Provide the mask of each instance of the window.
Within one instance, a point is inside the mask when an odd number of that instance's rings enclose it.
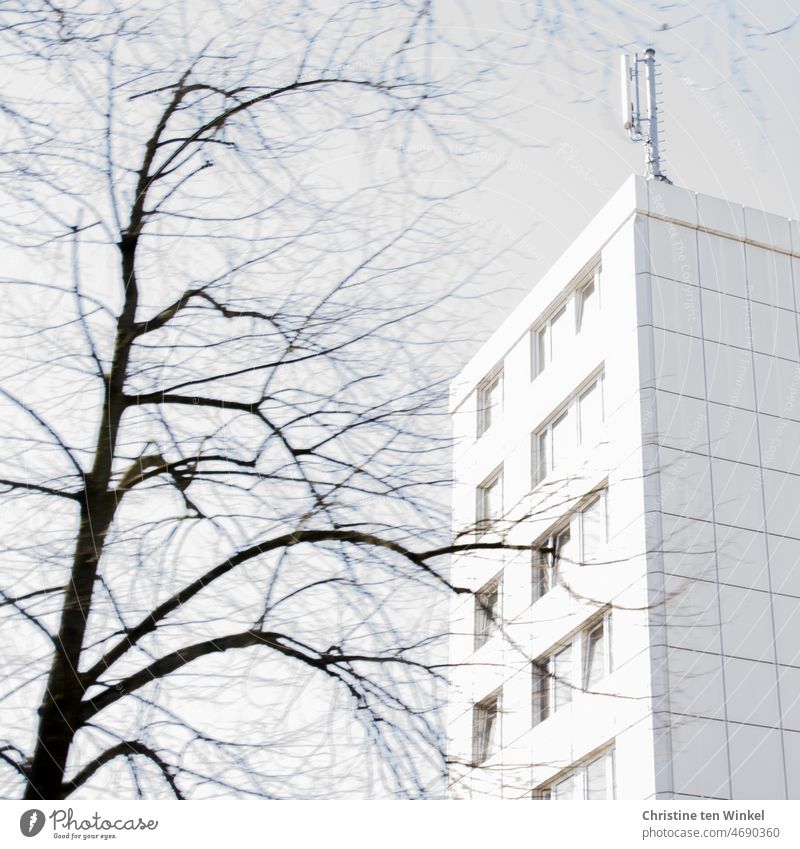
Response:
[[[598,690],[598,686],[605,677],[613,671],[613,658],[611,650],[611,634],[612,620],[611,611],[607,610],[599,619],[595,619],[591,625],[584,630],[582,637],[583,668],[582,689],[586,691]]]
[[[569,409],[565,411],[544,428],[532,436],[532,450],[535,454],[533,465],[533,474],[532,485],[536,486],[550,473],[563,465],[568,459],[575,446],[575,441]]]
[[[576,297],[576,328],[578,333],[596,325],[597,317],[599,310],[599,291],[600,275],[599,268],[594,271],[590,280],[577,290]]]
[[[550,470],[554,471],[561,467],[568,459],[571,452],[575,445],[574,434],[570,427],[570,423],[569,411],[565,411],[551,424],[551,441],[550,464]]]
[[[550,670],[553,681],[553,711],[555,712],[571,703],[574,686],[573,679],[573,665],[572,661],[573,651],[573,645],[569,644],[554,654],[550,661]]]
[[[573,768],[565,774],[560,775],[557,779],[539,787],[532,791],[532,798],[542,800],[606,800],[616,798],[614,752],[613,748]]]
[[[572,335],[571,322],[568,318],[567,302],[562,302],[551,314],[549,318],[538,324],[530,333],[531,368],[531,380],[541,374],[550,363],[559,359],[568,352]],[[589,278],[583,277],[583,282],[574,293],[575,315],[575,329],[578,333],[596,325],[600,306],[600,270],[598,265]]]
[[[603,384],[603,375],[601,374],[580,392],[573,395],[562,410],[540,429],[534,432],[531,437],[532,487],[536,486],[551,473],[566,466],[578,445],[594,446],[601,438],[604,419]]]
[[[604,419],[602,376],[589,386],[579,397],[577,406],[578,410],[578,426],[579,430],[578,441],[580,445],[595,445],[601,436]]]
[[[564,581],[564,573],[569,567],[575,563],[575,559],[573,555],[572,539],[570,526],[566,526],[553,536],[551,574],[551,586],[563,585]]]
[[[603,489],[591,497],[584,506],[576,511],[558,528],[534,544],[531,560],[531,603],[535,603],[553,588],[565,583],[565,576],[575,565],[589,565],[604,562],[606,557],[605,547],[608,537],[607,489]]]
[[[570,337],[566,305],[562,305],[553,315],[540,326],[531,332],[531,368],[532,379],[541,374],[549,363],[561,357],[568,349]]]
[[[601,562],[604,557],[604,548],[607,541],[608,532],[607,511],[607,490],[603,490],[578,513],[580,528],[580,562],[584,565]]]
[[[545,655],[532,662],[532,725],[536,725],[572,702],[575,691],[596,691],[600,683],[612,670],[611,639],[611,613],[608,609],[600,617],[596,617],[573,636],[569,642],[560,644]]]
[[[583,690],[592,690],[603,678],[606,670],[605,647],[605,631],[604,624],[602,621],[587,633],[584,656]]]
[[[532,478],[532,488],[537,486],[548,474],[549,465],[547,459],[547,449],[549,438],[548,430],[537,433],[532,433],[531,438]]]
[[[550,692],[551,688],[550,679],[550,674],[546,666],[538,662],[534,661],[532,664],[532,727],[547,719],[550,714]]]
[[[574,800],[579,798],[578,776],[573,773],[552,786],[551,791],[551,800]]]
[[[474,646],[476,650],[486,643],[499,629],[501,613],[501,580],[498,576],[478,591],[475,595],[474,624]]]
[[[552,714],[571,703],[574,688],[573,677],[573,642],[561,646],[548,655],[539,658],[532,663],[533,688],[533,705],[532,724],[536,725],[545,720]]]
[[[502,468],[498,469],[478,487],[476,495],[476,528],[479,533],[488,531],[491,527],[502,515],[502,487],[503,481]]]
[[[564,573],[569,571],[569,568],[577,563],[570,524],[567,524],[540,541],[532,553],[532,603],[534,603],[554,587],[564,584]]]
[[[585,770],[584,795],[587,800],[598,800],[615,799],[614,751],[612,750],[602,756],[587,764]]]
[[[482,763],[496,754],[499,749],[500,738],[499,715],[499,693],[496,693],[475,705],[473,711],[473,760],[476,765]]]
[[[549,344],[548,346],[549,334],[547,326],[534,333],[535,342],[532,345],[532,376],[535,377],[543,371],[548,359]]]
[[[551,361],[555,361],[568,352],[570,337],[570,331],[567,319],[567,309],[565,305],[553,316],[549,323],[550,335],[550,357]]]
[[[479,437],[489,429],[497,416],[502,410],[503,396],[503,370],[499,369],[478,387],[477,396],[477,436]]]
[[[544,596],[552,588],[552,576],[551,572],[552,558],[548,550],[544,546],[541,548],[537,548],[532,551],[532,596],[531,603],[534,603]]]

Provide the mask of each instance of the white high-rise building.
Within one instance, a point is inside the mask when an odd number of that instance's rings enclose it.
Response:
[[[658,182],[632,176],[469,363],[453,385],[451,409],[456,437],[454,515],[456,536],[465,543],[507,542],[507,550],[475,549],[453,560],[452,581],[467,590],[455,596],[452,610],[450,734],[450,792],[453,798],[800,799],[800,223]]]

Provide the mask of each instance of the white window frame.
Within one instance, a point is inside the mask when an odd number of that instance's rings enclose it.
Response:
[[[501,735],[502,731],[501,718],[501,691],[498,690],[473,705],[473,724],[472,751],[473,763],[478,766],[496,755],[502,747]],[[494,714],[494,733],[487,733],[487,718],[490,714]],[[497,745],[492,747],[492,738]]]
[[[602,552],[608,541],[608,485],[594,491],[565,519],[561,521],[543,537],[533,543],[531,555],[531,604],[535,603],[553,589],[563,583],[563,575],[559,562],[559,552],[563,545],[563,536],[567,531],[575,545],[576,558],[574,563],[570,562],[568,566],[591,566],[600,561],[586,561],[584,515],[594,505],[599,502],[602,510],[601,523],[602,534],[599,545]]]
[[[553,360],[552,339],[552,324],[563,315],[568,327],[574,328],[575,335],[580,334],[583,324],[583,294],[589,286],[593,286],[597,300],[597,313],[601,311],[601,264],[598,257],[589,271],[582,274],[567,287],[567,294],[547,314],[544,318],[536,322],[529,332],[531,382],[540,375]],[[570,311],[572,311],[574,324],[570,320]]]
[[[503,596],[502,591],[502,574],[496,576],[480,588],[474,595],[474,650],[479,649],[501,630]],[[493,612],[484,600],[492,594],[496,593],[496,601]]]
[[[503,514],[503,466],[501,465],[486,478],[476,489],[476,518],[475,527],[478,535],[489,532],[495,523]],[[487,514],[487,495],[495,486],[499,487],[499,515],[493,517]]]
[[[597,306],[597,313],[599,314],[601,310],[601,290],[600,286],[601,270],[600,263],[593,268],[589,275],[577,286],[575,293],[575,317],[576,335],[581,333],[583,329],[583,318],[584,294],[589,287],[593,285]]]
[[[532,720],[531,724],[533,728],[551,716],[551,682],[550,673],[547,663],[535,660],[531,662],[532,690]]]
[[[477,411],[476,433],[478,439],[490,429],[498,414],[502,414],[504,399],[504,370],[502,364],[493,370],[478,386],[476,399]],[[491,404],[492,391],[496,386],[499,392],[499,403]]]
[[[533,674],[543,673],[542,686],[546,686],[547,690],[546,695],[540,690],[538,697],[541,702],[546,702],[547,706],[546,716],[542,715],[544,711],[534,712],[532,719],[534,726],[554,715],[558,710],[571,704],[576,689],[575,680],[575,641],[571,638],[553,647],[545,654],[534,660],[532,664]],[[568,650],[570,651],[570,663],[568,676],[561,675],[555,671],[557,664],[557,658]],[[564,692],[568,693],[568,698],[560,705],[557,697],[561,686],[567,687]]]
[[[589,789],[588,772],[591,767],[602,763],[605,772],[606,800],[616,799],[616,781],[615,746],[612,745],[601,752],[596,752],[581,762],[564,771],[533,790],[531,794],[532,798],[538,800],[557,800],[557,786],[566,781],[572,779],[576,784],[576,793],[574,799],[589,801]]]
[[[594,692],[594,687],[608,677],[614,671],[612,641],[613,637],[612,626],[612,615],[610,607],[601,616],[592,618],[591,623],[581,630],[581,691],[586,692]],[[589,650],[591,643],[591,636],[601,627],[603,632],[602,657],[602,673],[598,681],[593,683],[590,681]]]
[[[588,652],[590,636],[602,625],[603,631],[603,665],[602,674],[597,683],[606,679],[613,671],[613,649],[612,612],[610,607],[583,624],[574,634],[553,646],[549,650],[532,661],[531,665],[532,685],[532,725],[536,725],[553,715],[560,709],[571,704],[577,693],[595,693],[588,686]],[[566,676],[557,671],[557,659],[566,649],[570,650],[569,670]],[[568,697],[559,704],[559,689],[562,685],[567,688]],[[541,689],[544,685],[548,689],[545,694]],[[541,709],[546,704],[546,710]]]
[[[595,379],[585,385],[577,395],[574,401],[574,405],[576,413],[578,430],[577,439],[578,446],[583,446],[587,438],[585,434],[582,419],[581,402],[588,393],[594,389],[598,392],[599,396],[600,410],[600,426],[602,427],[605,423],[604,373],[600,372]]]
[[[552,588],[552,557],[550,541],[549,537],[544,540],[545,544],[539,543],[532,548],[531,557],[531,603],[534,604],[546,595]]]
[[[566,522],[562,522],[545,537],[534,544],[532,552],[532,603],[536,602],[554,588],[563,584],[562,573],[559,562],[560,552],[565,543],[565,536],[569,533],[569,541],[573,540],[572,516]]]
[[[548,317],[537,323],[531,330],[529,335],[530,343],[531,381],[539,376],[553,360],[552,341],[552,326],[555,321],[562,318],[569,327],[569,306],[568,299],[565,299],[549,312]]]
[[[563,464],[554,465],[553,439],[552,435],[554,426],[566,416],[573,443],[572,448],[577,452],[583,445],[581,429],[581,399],[595,386],[599,394],[601,417],[601,426],[605,421],[604,374],[604,364],[574,392],[547,418],[543,424],[531,433],[530,449],[531,453],[531,490],[536,488]]]
[[[531,486],[534,490],[540,483],[544,481],[550,472],[549,465],[547,461],[547,451],[548,439],[547,426],[531,433]]]
[[[572,426],[573,434],[575,429],[575,423],[573,418],[572,403],[559,409],[557,413],[550,417],[546,424],[532,434],[532,488],[536,487],[558,468],[562,465],[554,466],[553,438],[552,440],[553,426],[560,423],[566,415],[567,427]]]
[[[608,498],[608,490],[607,486],[596,492],[584,502],[576,513],[577,517],[578,545],[578,558],[581,566],[591,566],[604,561],[602,559],[587,560],[585,525],[585,515],[589,509],[599,502],[601,517],[600,523],[601,535],[599,542],[600,552],[604,551],[609,539]]]

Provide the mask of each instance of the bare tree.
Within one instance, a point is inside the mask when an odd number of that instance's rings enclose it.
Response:
[[[6,269],[6,340],[2,396],[10,431],[2,459],[6,564],[2,603],[5,672],[2,758],[4,795],[59,799],[73,794],[310,796],[387,790],[417,797],[436,784],[441,774],[442,734],[434,715],[440,671],[431,647],[430,605],[444,598],[448,519],[439,491],[448,479],[446,441],[440,433],[445,368],[432,356],[447,298],[463,290],[470,264],[453,252],[464,224],[451,214],[452,187],[438,188],[434,175],[450,143],[476,142],[480,106],[470,85],[486,70],[440,33],[429,1],[397,4],[207,4],[204,16],[78,2],[12,10],[3,29],[6,58],[19,66],[18,86],[5,94],[4,238],[11,260]]]

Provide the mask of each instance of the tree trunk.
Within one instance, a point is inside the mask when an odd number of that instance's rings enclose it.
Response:
[[[83,689],[78,670],[91,604],[93,588],[103,541],[113,515],[113,507],[106,494],[105,498],[88,498],[81,510],[80,527],[70,582],[65,591],[60,627],[55,642],[54,656],[44,695],[38,714],[37,743],[29,771],[25,799],[62,799],[62,785],[70,747],[78,727],[78,721]]]
[[[55,650],[45,692],[38,713],[37,744],[29,767],[25,799],[62,799],[64,794],[63,783],[71,744],[79,728],[81,704],[85,685],[79,673],[82,650],[92,604],[92,595],[106,536],[117,507],[117,494],[109,489],[118,434],[126,402],[124,391],[132,341],[131,330],[134,324],[138,298],[135,276],[135,256],[138,237],[134,234],[123,236],[120,243],[122,280],[125,293],[125,302],[117,323],[115,351],[107,382],[92,471],[85,478],[78,533],[70,579],[65,591],[59,632],[55,639]]]

